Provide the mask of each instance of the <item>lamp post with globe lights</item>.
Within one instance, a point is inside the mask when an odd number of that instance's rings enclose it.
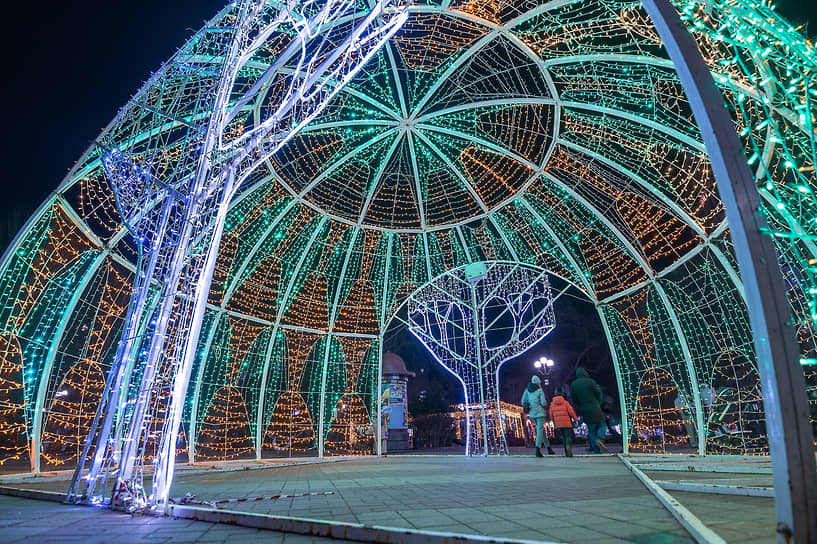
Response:
[[[545,387],[546,385],[545,392],[549,394],[549,377],[556,363],[551,359],[547,357],[543,356],[535,361],[534,364],[537,373],[541,375],[543,379],[542,382]]]

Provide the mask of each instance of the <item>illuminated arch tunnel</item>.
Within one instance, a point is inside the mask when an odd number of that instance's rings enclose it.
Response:
[[[721,411],[738,427],[764,420],[752,329],[729,228],[705,146],[680,80],[640,0],[569,0],[557,2],[422,0],[412,6],[406,24],[308,127],[251,173],[232,202],[222,239],[182,421],[179,459],[217,460],[288,455],[372,453],[371,447],[349,450],[347,429],[372,420],[376,411],[381,332],[407,296],[443,273],[474,261],[514,261],[541,267],[570,282],[595,303],[613,354],[630,451],[662,452],[678,435],[680,413],[671,401],[681,392],[694,402],[701,450],[711,453],[766,454],[764,439],[724,439]],[[183,47],[116,117],[19,233],[0,265],[0,463],[37,469],[74,467],[93,418],[118,344],[136,269],[136,247],[119,214],[102,159],[111,147],[127,140],[136,154],[160,141],[165,152],[153,156],[155,172],[169,171],[207,104],[197,92],[197,74],[179,78]],[[752,170],[785,283],[808,389],[816,389],[815,282],[817,58],[814,46],[761,1],[673,2],[715,77]],[[243,106],[231,127],[237,133],[261,119],[277,91],[272,86]],[[278,46],[273,35],[246,64],[240,74],[247,86],[274,61]],[[190,45],[233,16],[228,6],[191,39]],[[651,442],[644,431],[665,426],[667,441]]]

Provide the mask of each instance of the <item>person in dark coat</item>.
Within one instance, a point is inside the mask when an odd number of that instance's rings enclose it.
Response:
[[[573,401],[577,406],[588,429],[588,440],[591,452],[596,453],[607,450],[605,443],[604,445],[605,419],[601,406],[603,398],[602,391],[597,382],[590,377],[586,369],[578,367],[576,371],[577,379],[570,385],[570,394]]]
[[[544,424],[547,412],[547,405],[545,396],[540,384],[541,380],[538,376],[534,375],[524,392],[520,403],[527,414],[536,424],[536,432],[535,453],[536,457],[543,457],[541,449],[544,445],[550,455],[556,453],[552,449],[544,433]]]

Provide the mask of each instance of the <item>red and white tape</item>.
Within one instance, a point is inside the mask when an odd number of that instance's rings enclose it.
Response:
[[[275,495],[250,498],[225,499],[213,501],[203,501],[195,500],[196,496],[189,493],[179,499],[169,499],[172,504],[187,505],[203,505],[218,508],[222,505],[230,503],[235,503],[250,502],[266,500],[274,500],[290,498],[296,498],[310,496],[315,496],[334,495],[335,491],[325,491],[321,492],[310,492],[298,494],[279,494]]]

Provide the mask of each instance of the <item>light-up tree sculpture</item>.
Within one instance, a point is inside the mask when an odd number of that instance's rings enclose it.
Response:
[[[171,106],[161,94],[170,79],[198,79],[199,116],[178,121],[169,112],[158,122],[179,121],[182,138],[174,141],[166,136],[148,140],[110,135],[99,144],[110,149],[102,159],[116,197],[118,209],[136,241],[139,251],[137,280],[110,379],[69,492],[75,500],[93,496],[97,482],[111,469],[117,473],[112,505],[131,509],[166,504],[176,459],[179,425],[220,243],[230,203],[244,180],[323,110],[337,93],[407,19],[404,8],[384,14],[392,0],[381,0],[361,21],[349,16],[354,3],[346,0],[270,2],[263,0],[248,0],[234,4],[232,16],[193,41],[132,100],[136,110],[153,101],[158,109]],[[150,495],[142,487],[149,429],[161,433]],[[247,63],[274,34],[278,40],[272,53],[278,58],[264,71],[248,70]],[[269,105],[264,117],[249,123],[241,110],[263,92]],[[216,63],[208,54],[221,53]],[[90,473],[81,474],[90,461]]]
[[[504,454],[508,451],[502,426],[499,399],[499,371],[503,363],[526,350],[551,332],[555,326],[550,286],[545,271],[517,264],[498,262],[479,262],[457,269],[435,279],[412,294],[407,303],[408,324],[410,332],[416,336],[445,368],[459,379],[464,388],[467,426],[466,455],[483,455]]]

